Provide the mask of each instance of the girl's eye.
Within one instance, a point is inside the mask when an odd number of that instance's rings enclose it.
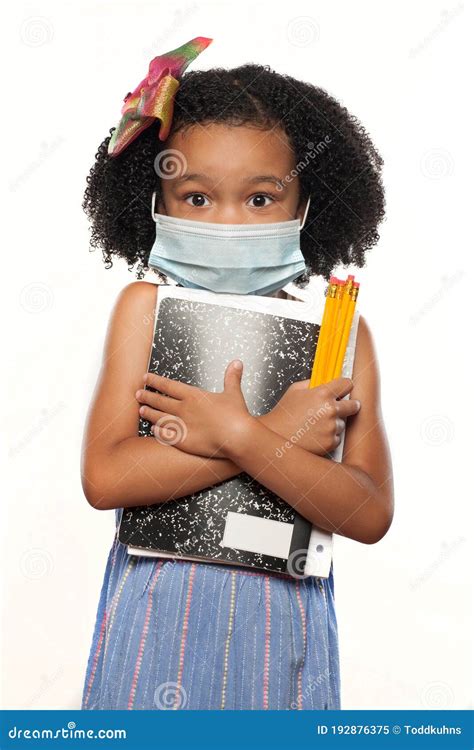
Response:
[[[202,203],[207,199],[205,195],[201,193],[193,193],[185,196],[184,199],[185,201],[194,207],[201,207],[208,204]],[[275,200],[270,194],[256,194],[250,198],[250,201],[258,201],[257,203],[253,203],[252,207],[259,208],[263,207],[267,207],[270,203],[265,203],[266,198],[267,199],[272,202]],[[191,199],[192,203],[189,203],[189,199]]]
[[[251,201],[255,201],[253,200],[259,199],[259,204],[255,204],[251,207],[265,207],[269,205],[270,204],[262,203],[262,199],[268,198],[270,201],[274,201],[273,197],[267,194],[256,194],[249,200]]]
[[[198,200],[207,199],[202,193],[193,193],[186,196],[185,195],[185,200],[187,203],[189,198],[193,199],[197,197]],[[195,207],[200,207],[203,205],[202,202],[194,202],[194,199],[193,201],[190,205],[194,206]]]

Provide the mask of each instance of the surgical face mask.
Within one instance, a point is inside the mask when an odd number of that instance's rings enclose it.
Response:
[[[185,287],[224,293],[267,295],[280,289],[300,275],[307,268],[300,247],[300,232],[305,223],[310,203],[309,198],[301,226],[298,219],[286,221],[260,224],[223,224],[183,219],[155,213],[155,193],[153,193],[151,213],[156,225],[156,238],[149,257],[148,265],[161,271]]]

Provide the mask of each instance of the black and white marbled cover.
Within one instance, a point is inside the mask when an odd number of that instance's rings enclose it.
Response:
[[[291,383],[310,377],[320,326],[310,321],[268,312],[268,308],[281,309],[282,300],[231,295],[222,295],[179,288],[173,285],[160,285],[155,318],[155,330],[148,370],[170,378],[198,386],[212,392],[222,392],[225,368],[231,359],[240,358],[244,363],[242,390],[250,413],[256,416],[268,412],[277,402]],[[188,496],[153,505],[122,509],[119,533],[119,541],[132,547],[195,559],[241,565],[272,571],[287,572],[287,559],[221,546],[227,513],[231,511],[253,515],[294,525],[290,551],[308,548],[312,525],[281,498],[244,472],[237,476]],[[138,431],[139,436],[151,436],[151,423],[140,417]],[[284,300],[285,305],[295,304]],[[238,306],[233,305],[238,297]]]

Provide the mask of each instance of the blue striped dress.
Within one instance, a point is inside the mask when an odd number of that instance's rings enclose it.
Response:
[[[83,687],[82,709],[211,710],[281,710],[340,709],[339,655],[332,565],[329,579],[310,577],[297,579],[282,573],[269,573],[230,565],[128,555],[126,546],[117,540],[121,509],[115,511],[116,533],[107,560]]]

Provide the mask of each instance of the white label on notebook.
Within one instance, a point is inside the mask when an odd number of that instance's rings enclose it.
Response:
[[[291,541],[294,528],[293,524],[258,517],[242,513],[228,512],[223,537],[220,546],[287,559],[290,551]]]

